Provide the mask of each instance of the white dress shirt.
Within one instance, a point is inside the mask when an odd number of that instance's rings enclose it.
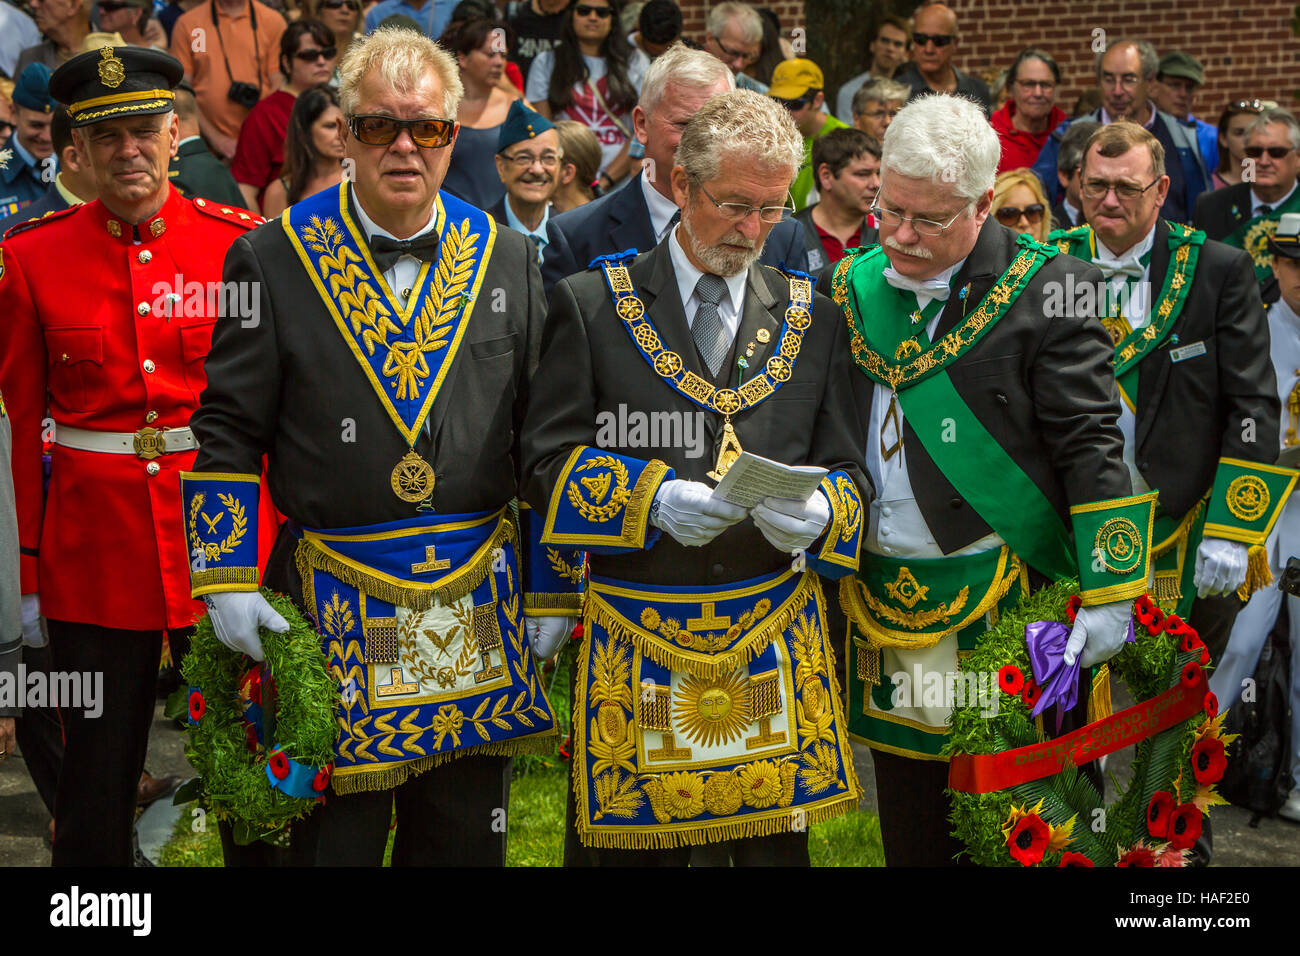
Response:
[[[390,291],[403,308],[410,295],[421,266],[421,260],[411,255],[402,255],[391,268],[383,273],[383,277]],[[378,234],[396,240],[399,238],[377,225],[367,214],[356,194],[352,191],[360,225],[368,241]],[[434,229],[436,218],[436,206],[431,210],[428,223],[408,239],[425,235]]]
[[[1298,184],[1294,183],[1292,187],[1282,198],[1272,202],[1266,202],[1258,197],[1253,189],[1251,191],[1251,211],[1250,218],[1254,218],[1260,214],[1260,208],[1265,205],[1269,206],[1271,210],[1276,210],[1285,203],[1296,190]]]
[[[649,212],[651,227],[656,239],[656,244],[664,239],[672,219],[679,211],[679,207],[671,200],[662,195],[648,179],[651,167],[647,166],[639,178],[640,186]],[[642,253],[647,250],[637,250]]]
[[[695,294],[696,285],[703,274],[688,258],[678,239],[678,229],[670,232],[669,249],[688,326],[693,327],[694,319],[701,302]],[[738,331],[745,298],[748,269],[733,276],[722,276],[726,286],[726,293],[718,304],[719,317],[727,334],[729,343],[733,343]]]

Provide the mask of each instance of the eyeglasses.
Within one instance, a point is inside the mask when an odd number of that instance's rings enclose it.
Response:
[[[811,91],[798,98],[790,100],[772,97],[777,102],[792,112],[798,111],[806,108],[813,99],[817,91]]]
[[[527,169],[535,163],[540,163],[544,169],[553,169],[558,166],[562,158],[562,154],[549,152],[540,155],[536,155],[525,151],[520,151],[512,155],[501,154],[502,159],[520,169]]]
[[[415,144],[422,148],[445,148],[451,141],[455,126],[454,120],[432,118],[424,119],[404,120],[377,114],[354,115],[349,118],[349,128],[358,141],[367,146],[387,146],[392,144],[403,130],[407,131]]]
[[[1266,153],[1271,159],[1280,160],[1284,158],[1294,150],[1294,147],[1272,146],[1248,146],[1244,148],[1244,153],[1248,158],[1259,159]]]
[[[100,12],[114,13],[127,8],[131,4],[112,2],[100,2],[98,5]]]
[[[708,34],[728,59],[735,60],[740,60],[746,66],[751,65],[756,62],[758,58],[758,54],[749,54],[741,51],[733,50],[725,45],[717,35],[713,34]]]
[[[1117,198],[1122,202],[1130,202],[1143,194],[1159,181],[1159,177],[1144,187],[1140,187],[1127,183],[1112,183],[1096,180],[1090,180],[1082,183],[1080,188],[1082,196],[1095,201],[1103,200],[1109,192],[1113,189]]]
[[[937,47],[944,47],[952,43],[956,39],[956,35],[935,35],[918,33],[914,33],[912,39],[916,46],[923,47],[928,43],[932,43]]]
[[[609,18],[612,14],[611,8],[607,6],[603,7],[597,7],[584,4],[579,4],[574,7],[575,16],[595,16],[604,19]]]
[[[1023,215],[1030,224],[1037,224],[1042,220],[1045,210],[1045,206],[1039,203],[1035,203],[1022,208],[1011,206],[1004,206],[994,211],[995,218],[1001,223],[1008,226],[1015,224]]]
[[[1115,86],[1116,85],[1126,89],[1136,89],[1141,81],[1141,76],[1134,74],[1125,74],[1118,76],[1106,73],[1101,75],[1101,85],[1105,87]]]
[[[729,221],[737,223],[746,219],[753,213],[757,212],[761,221],[771,224],[780,223],[786,215],[794,213],[792,196],[788,205],[781,205],[757,207],[742,203],[720,202],[712,196],[697,177],[693,177],[706,197],[712,202],[723,217]]]
[[[908,222],[919,235],[934,237],[940,235],[955,222],[974,201],[972,200],[963,205],[947,223],[940,223],[932,220],[904,217],[895,211],[883,208],[877,205],[872,207],[869,211],[882,224],[894,228],[899,226],[904,222]]]
[[[334,59],[338,53],[336,47],[328,47],[323,49],[311,49],[301,50],[292,55],[301,62],[314,62],[323,59],[328,61]]]
[[[355,0],[324,0],[321,6],[327,9],[339,9],[345,7],[358,12],[361,8],[360,3]]]
[[[1050,92],[1054,89],[1056,85],[1054,81],[1044,81],[1022,80],[1018,80],[1014,81],[1020,86],[1028,90],[1040,89],[1046,92]]]
[[[1232,105],[1232,108],[1238,110],[1246,110],[1256,112],[1262,111],[1265,107],[1265,103],[1257,98],[1252,100],[1247,100],[1239,101]]]
[[[876,120],[883,118],[887,116],[892,120],[899,113],[899,108],[891,109],[879,109],[857,114],[857,115]]]

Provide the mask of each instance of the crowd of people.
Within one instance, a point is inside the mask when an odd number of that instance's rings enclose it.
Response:
[[[1003,609],[1054,578],[1081,576],[1082,604],[1065,654],[1086,673],[1123,647],[1134,599],[1149,589],[1196,628],[1220,665],[1210,685],[1226,707],[1238,700],[1281,609],[1280,592],[1259,586],[1300,550],[1289,450],[1300,447],[1300,122],[1275,101],[1237,99],[1194,115],[1205,68],[1192,55],[1134,38],[1109,43],[1077,103],[1058,103],[1063,75],[1044,38],[991,78],[962,71],[959,19],[941,2],[880,20],[857,75],[832,88],[819,64],[792,49],[773,13],[731,0],[710,7],[702,36],[687,36],[674,0],[304,0],[37,0],[29,13],[0,2],[5,136],[0,162],[0,450],[12,423],[13,502],[0,482],[0,667],[112,673],[103,719],[0,704],[0,760],[20,749],[48,811],[55,864],[130,864],[133,813],[172,787],[143,769],[162,648],[180,662],[197,612],[207,611],[223,644],[260,661],[259,628],[289,628],[256,587],[285,592],[328,635],[329,667],[366,691],[339,709],[340,742],[325,803],[293,828],[294,863],[376,864],[396,802],[395,863],[502,863],[505,835],[485,822],[507,793],[511,760],[555,724],[544,704],[514,719],[537,674],[583,621],[572,693],[574,787],[567,796],[566,862],[684,864],[700,844],[739,864],[808,863],[806,827],[857,804],[850,736],[872,747],[886,857],[891,866],[953,861],[945,792],[949,707],[891,702],[889,673],[955,669],[993,618],[936,614],[924,634],[896,637],[913,606],[893,583],[924,567],[948,594],[993,592],[1012,561],[1023,573],[992,602]],[[812,496],[737,505],[711,490],[743,452],[827,472]],[[708,454],[606,438],[597,418],[662,411],[707,419]],[[252,313],[193,314],[141,292],[173,277],[252,288]],[[466,622],[466,671],[420,678],[419,645],[379,637]],[[1136,571],[1085,561],[1099,518],[1123,515],[1149,544]],[[1300,606],[1290,601],[1293,790],[1280,814],[1300,823]],[[1048,315],[1044,287],[1067,279],[1107,290],[1084,314]],[[408,704],[401,747],[361,726],[391,704]],[[997,281],[996,326],[984,339],[959,333]],[[1251,517],[1233,497],[1244,479],[1273,492],[1275,506]],[[228,864],[267,863],[272,849],[240,847],[222,824]],[[974,431],[974,447],[936,438],[949,409]],[[855,582],[877,603],[823,601],[822,591]],[[912,354],[947,371],[913,383]],[[1001,461],[999,474],[975,473],[960,458]],[[506,695],[484,727],[485,687]],[[243,534],[219,535],[221,500]],[[392,544],[384,557],[364,549],[376,534]],[[1213,852],[1208,826],[1191,860]]]

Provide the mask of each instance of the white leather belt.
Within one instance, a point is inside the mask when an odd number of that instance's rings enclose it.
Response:
[[[86,430],[60,424],[55,422],[54,443],[73,449],[86,451],[121,454],[132,454],[144,460],[149,460],[165,454],[197,449],[198,444],[189,426],[174,428],[156,428],[152,426],[145,426],[135,433]]]

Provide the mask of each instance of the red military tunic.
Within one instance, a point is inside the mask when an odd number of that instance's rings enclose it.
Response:
[[[136,455],[77,450],[57,443],[57,428],[65,426],[101,432],[135,432],[145,426],[176,428],[187,426],[205,384],[204,363],[217,313],[206,297],[207,284],[220,282],[225,253],[236,237],[263,221],[249,212],[199,199],[191,201],[172,188],[159,213],[138,227],[138,244],[131,228],[97,201],[10,230],[0,249],[0,383],[13,423],[13,467],[21,552],[22,593],[39,592],[45,617],[112,628],[147,630],[188,626],[203,606],[190,598],[188,550],[179,489],[179,472],[193,467],[194,450],[167,453],[148,461]],[[49,415],[56,432],[48,500],[42,507],[42,437]]]

